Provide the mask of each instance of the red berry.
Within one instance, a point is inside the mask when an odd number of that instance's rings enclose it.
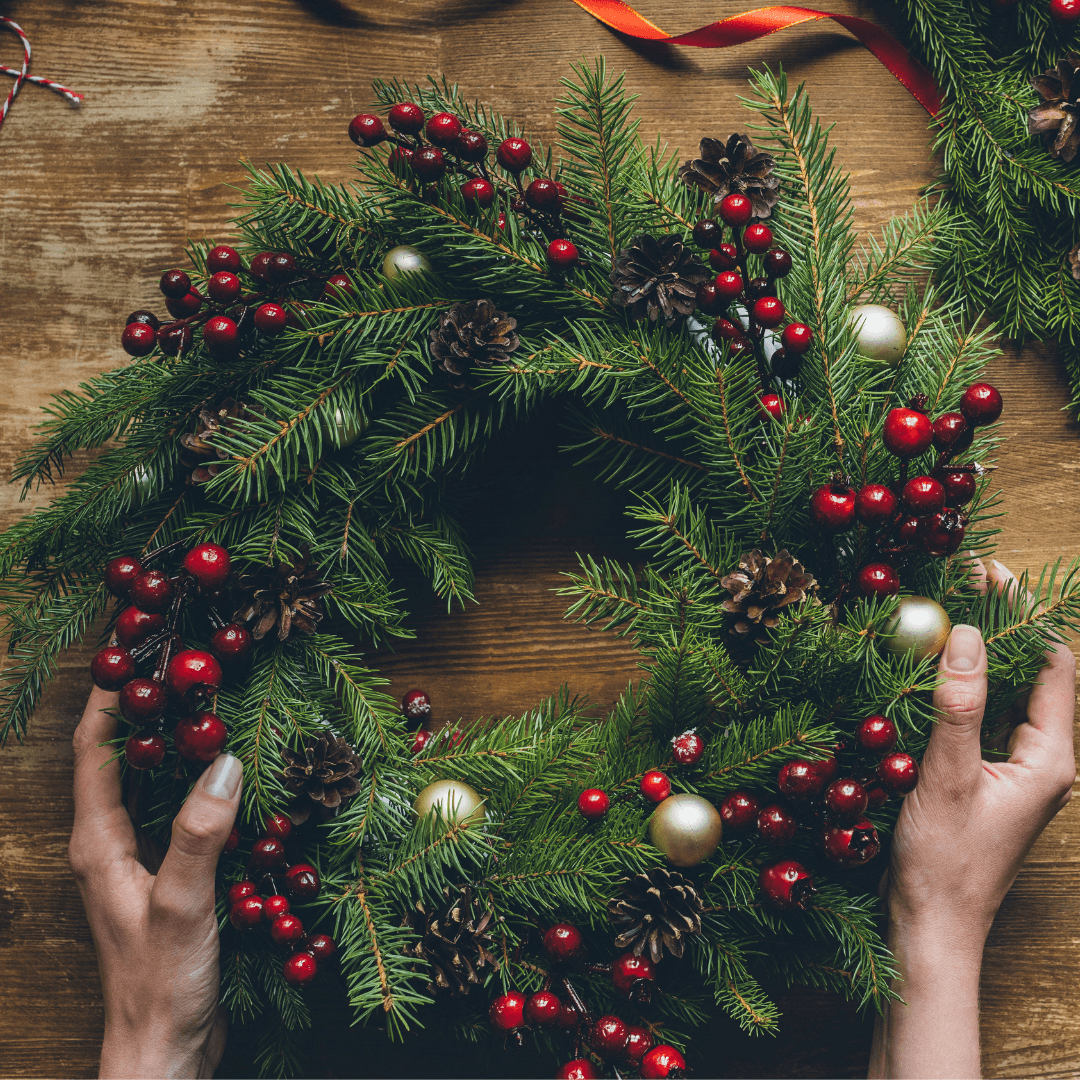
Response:
[[[559,205],[559,195],[555,183],[549,179],[539,178],[532,181],[526,189],[524,195],[526,203],[533,209],[538,211],[549,212],[557,210]]]
[[[976,427],[992,424],[1000,417],[1003,406],[1001,394],[990,384],[979,382],[968,387],[961,398],[960,411],[971,426]],[[1080,0],[1072,0],[1079,5],[1077,9],[1080,13]]]
[[[408,692],[403,696],[401,706],[402,714],[406,720],[416,724],[420,724],[430,719],[432,711],[430,698],[426,691],[415,689]]]
[[[763,254],[771,247],[773,240],[773,233],[766,225],[759,223],[748,225],[743,234],[743,243],[748,252],[755,254]]]
[[[530,146],[524,139],[512,137],[503,141],[497,149],[496,156],[499,165],[511,173],[518,174],[528,167],[532,160],[532,151]]]
[[[855,868],[872,860],[880,851],[880,841],[872,822],[865,817],[861,817],[858,821],[846,827],[838,825],[827,825],[822,832],[822,844],[824,853],[829,860],[845,868]]]
[[[812,494],[810,502],[810,518],[814,525],[822,531],[833,533],[844,531],[852,527],[855,521],[855,508],[856,498],[854,490],[842,484],[830,483],[819,488]]]
[[[920,528],[921,522],[919,518],[913,517],[909,517],[900,521],[896,530],[897,536],[901,541],[909,543],[913,541],[917,538]]]
[[[576,247],[571,241],[564,239],[555,239],[549,244],[546,253],[549,264],[556,269],[564,271],[571,269],[579,262],[579,254]]]
[[[1080,0],[1050,0],[1049,11],[1051,18],[1056,22],[1062,25],[1071,25],[1080,20]]]
[[[225,899],[226,907],[230,908],[243,899],[256,894],[256,888],[253,882],[246,880],[234,883],[228,890]]]
[[[738,252],[734,245],[729,243],[723,243],[715,246],[711,251],[709,257],[710,266],[716,271],[732,271],[738,269]]]
[[[584,942],[580,931],[576,926],[566,923],[560,923],[552,926],[546,931],[543,937],[543,947],[553,961],[563,964],[570,964],[582,955]]]
[[[639,785],[640,794],[650,802],[659,803],[671,795],[671,782],[665,774],[657,770],[652,770],[644,774]]]
[[[759,418],[765,421],[770,419],[781,420],[784,413],[783,401],[778,394],[769,392],[760,396],[760,406],[758,412]]]
[[[653,1046],[653,1039],[651,1033],[645,1028],[632,1025],[628,1025],[628,1036],[623,1052],[623,1059],[632,1065],[640,1063],[645,1055]]]
[[[865,524],[879,526],[894,519],[898,504],[897,495],[888,487],[881,484],[866,484],[859,489],[856,496],[855,511],[859,520]]]
[[[901,795],[909,794],[917,785],[919,776],[919,766],[910,755],[902,752],[894,752],[885,756],[878,765],[877,775],[880,782],[889,792]]]
[[[824,786],[821,775],[812,762],[801,760],[787,762],[778,772],[778,788],[780,793],[793,800],[808,801],[820,794]]]
[[[750,221],[753,213],[753,207],[750,199],[744,195],[737,193],[731,193],[723,199],[720,205],[719,212],[721,218],[729,227],[738,228],[744,226]]]
[[[611,1015],[600,1016],[589,1032],[589,1044],[597,1053],[606,1058],[612,1058],[620,1056],[627,1042],[628,1030],[627,1025],[621,1018]]]
[[[191,282],[189,276],[182,270],[170,270],[162,274],[159,283],[160,290],[165,297],[171,299],[182,299],[191,291]]]
[[[199,650],[184,650],[171,659],[166,670],[166,684],[170,693],[176,697],[185,697],[192,688],[198,686],[213,692],[220,688],[222,680],[222,670],[217,660],[209,653]]]
[[[705,740],[691,729],[677,736],[672,740],[673,756],[679,764],[687,766],[695,765],[701,758],[705,750]]]
[[[928,476],[918,476],[908,480],[904,486],[901,496],[905,509],[915,517],[927,517],[937,513],[944,507],[945,492],[942,484],[937,480]]]
[[[138,732],[130,736],[125,743],[125,755],[128,765],[139,770],[151,769],[159,765],[164,758],[166,749],[165,740],[159,732]]]
[[[745,833],[756,826],[758,815],[760,811],[760,803],[754,795],[743,791],[735,791],[728,795],[721,804],[719,810],[722,821],[722,832],[736,834]]]
[[[511,991],[495,998],[489,1006],[489,1017],[493,1026],[502,1031],[511,1031],[521,1026],[524,1022],[524,1008],[527,1000],[523,993],[516,991]]]
[[[292,914],[281,914],[272,922],[270,929],[270,935],[273,942],[278,945],[291,946],[299,944],[304,935],[303,922],[296,916]]]
[[[242,931],[254,929],[262,923],[262,914],[263,900],[261,896],[255,895],[248,895],[232,905],[229,915],[229,920],[236,929]]]
[[[589,1059],[582,1058],[571,1060],[561,1065],[555,1074],[556,1080],[598,1080],[600,1075],[593,1063]]]
[[[675,1048],[669,1045],[662,1044],[648,1051],[641,1060],[640,1075],[644,1080],[663,1080],[674,1071],[684,1072],[686,1068],[685,1060],[682,1054]]]
[[[576,1030],[580,1022],[580,1016],[574,1007],[570,1004],[564,1003],[560,1019],[560,1027],[566,1030]]]
[[[813,333],[807,325],[800,323],[791,323],[783,329],[781,336],[781,344],[786,351],[795,355],[803,355],[810,347],[813,340]]]
[[[129,649],[135,648],[163,630],[166,625],[165,617],[161,614],[145,612],[131,605],[123,610],[118,617],[115,626],[115,632],[120,644]]]
[[[445,112],[440,112],[431,117],[428,121],[426,127],[426,134],[429,141],[437,146],[450,147],[462,132],[462,125],[459,119],[451,113]]]
[[[166,308],[175,320],[190,318],[200,310],[202,303],[202,298],[198,292],[193,289],[179,299],[166,299]]]
[[[226,548],[214,543],[203,543],[188,551],[183,561],[183,567],[198,583],[200,591],[208,593],[220,590],[225,584],[231,568],[231,561],[229,553]]]
[[[961,413],[957,412],[951,412],[938,417],[933,423],[933,443],[938,452],[958,452],[963,450],[971,443],[973,436],[973,429]]]
[[[283,968],[283,976],[290,985],[301,986],[308,984],[317,976],[318,966],[315,958],[307,952],[300,951],[295,953],[286,959]]]
[[[771,278],[780,278],[785,277],[790,273],[793,263],[789,253],[781,249],[775,249],[764,255],[763,264],[766,274]]]
[[[834,750],[828,757],[810,762],[817,776],[822,790],[835,778],[838,771],[838,763],[836,753]]]
[[[725,318],[721,317],[715,320],[712,331],[713,339],[719,342],[724,340],[733,341],[742,337],[742,330],[732,322]]]
[[[245,627],[238,624],[227,624],[214,631],[210,643],[211,649],[221,664],[235,665],[243,662],[250,656],[253,646],[252,633]]]
[[[157,721],[164,713],[167,702],[167,697],[164,689],[160,683],[152,679],[144,678],[134,678],[125,684],[120,692],[119,706],[122,716],[131,723],[138,725],[146,725]]]
[[[612,980],[615,990],[625,996],[629,996],[635,984],[640,980],[655,981],[655,970],[652,961],[646,956],[637,956],[632,952],[626,952],[616,959],[612,965]]]
[[[264,823],[263,835],[274,837],[283,841],[287,840],[292,832],[292,823],[288,815],[281,813],[274,813],[267,818]]]
[[[416,135],[423,129],[425,119],[423,111],[416,104],[409,102],[404,102],[393,105],[389,112],[388,119],[391,127],[400,134],[407,135]]]
[[[271,337],[277,336],[284,331],[287,323],[287,313],[283,307],[274,303],[265,303],[258,307],[254,316],[254,323],[257,330],[264,335]]]
[[[229,359],[235,356],[238,350],[238,329],[235,321],[226,316],[218,315],[208,320],[204,326],[203,333],[203,339],[213,358],[218,359]]]
[[[140,610],[152,613],[168,610],[174,594],[174,588],[167,574],[155,569],[145,571],[135,578],[130,587],[130,599]]]
[[[320,962],[328,960],[336,954],[336,943],[331,936],[324,934],[306,936],[301,947],[306,952],[312,955]]]
[[[807,870],[799,863],[792,860],[782,860],[766,865],[761,871],[759,880],[762,891],[768,901],[779,909],[805,908],[807,901],[814,891],[813,879]]]
[[[826,790],[824,800],[826,808],[832,817],[843,824],[856,821],[863,816],[867,807],[867,794],[862,784],[852,778],[843,778],[833,781]]]
[[[219,245],[210,250],[207,254],[205,264],[207,272],[211,274],[226,272],[237,274],[242,270],[243,266],[240,255],[231,247],[223,245]]]
[[[99,651],[92,660],[90,667],[92,680],[96,686],[105,691],[114,692],[121,690],[124,685],[135,677],[136,671],[134,659],[126,649],[118,646],[107,646]]]
[[[495,200],[495,189],[490,182],[482,178],[474,178],[469,180],[461,186],[460,192],[465,202],[471,207],[478,207],[484,209],[490,208]]]
[[[878,784],[874,783],[867,786],[868,804],[868,812],[872,812],[881,808],[888,800],[889,796],[889,792]]]
[[[873,563],[865,566],[859,570],[857,577],[857,586],[861,594],[868,597],[886,597],[898,595],[900,584],[898,572],[888,563]]]
[[[266,274],[269,281],[274,284],[282,285],[290,282],[297,275],[297,266],[294,258],[291,254],[284,252],[279,252],[271,255],[266,264]]]
[[[747,288],[747,294],[752,300],[756,300],[760,298],[769,298],[776,300],[776,291],[775,286],[769,279],[762,277],[756,277],[751,279]]]
[[[559,998],[552,991],[540,991],[530,996],[525,1006],[524,1017],[531,1024],[539,1026],[555,1026],[561,1021],[562,1004]]]
[[[463,130],[455,141],[452,149],[459,157],[468,162],[477,163],[483,161],[488,151],[488,144],[484,135],[480,132],[469,130]]]
[[[320,886],[320,878],[314,867],[305,863],[299,863],[291,866],[286,870],[285,877],[288,890],[293,899],[299,901],[309,901],[315,899],[318,894]]]
[[[170,323],[161,327],[157,332],[157,338],[158,344],[164,354],[170,356],[176,356],[188,350],[191,346],[193,339],[192,331],[189,326],[179,323]]]
[[[282,841],[276,837],[262,837],[253,844],[251,856],[251,865],[258,870],[266,871],[279,870],[285,866],[286,854]]]
[[[944,557],[955,553],[962,544],[965,534],[965,522],[955,508],[948,508],[936,514],[919,520],[918,537],[926,553],[934,557]]]
[[[221,271],[210,277],[207,283],[207,291],[211,299],[216,303],[225,305],[234,303],[240,296],[242,289],[241,281],[236,274],[226,271]]]
[[[134,357],[142,357],[152,352],[157,343],[157,335],[155,329],[151,326],[141,322],[132,322],[125,326],[121,336],[121,345],[125,352]]]
[[[346,302],[354,293],[353,285],[347,274],[339,273],[330,276],[325,283],[321,299],[327,301]]]
[[[757,833],[760,840],[771,847],[782,847],[789,843],[795,836],[798,824],[796,819],[786,807],[778,804],[762,807],[757,817]]]
[[[855,732],[855,739],[860,749],[867,753],[881,756],[890,752],[895,748],[898,740],[898,731],[893,721],[880,714],[875,714],[866,718],[860,723]]]
[[[253,257],[249,264],[249,272],[255,277],[261,280],[269,280],[268,268],[270,260],[274,257],[274,252],[261,252]]]
[[[610,798],[605,792],[599,789],[587,789],[578,796],[578,808],[581,815],[590,821],[598,821],[605,816],[610,806]]]
[[[281,895],[273,895],[264,899],[263,906],[263,915],[267,922],[272,923],[278,918],[288,914],[290,910],[289,902],[287,898]]]
[[[384,140],[387,136],[384,126],[380,118],[372,114],[359,114],[353,118],[349,125],[348,132],[349,138],[358,146],[368,147],[376,145]]]
[[[723,229],[715,219],[707,218],[698,221],[693,228],[692,233],[693,239],[696,245],[707,250],[715,248],[721,240],[723,235]]]
[[[187,760],[201,762],[210,762],[221,753],[227,743],[227,727],[217,714],[209,711],[203,711],[178,721],[174,733],[174,739],[178,753]]]
[[[226,840],[224,847],[224,852],[232,852],[238,847],[241,837],[239,826],[234,825],[230,832],[229,836]]]
[[[743,288],[743,280],[741,274],[736,270],[721,271],[715,279],[714,286],[721,301],[727,303],[735,299],[741,295]]]
[[[429,741],[431,737],[431,733],[423,728],[416,730],[411,747],[411,753],[415,755],[421,752]]]
[[[713,283],[706,283],[698,287],[696,299],[697,306],[703,313],[711,315],[716,313],[720,306],[720,299]]]
[[[121,597],[127,596],[132,582],[144,571],[141,563],[136,559],[130,556],[120,556],[110,561],[105,567],[104,580],[106,587],[114,596]]]
[[[955,508],[963,506],[973,498],[977,489],[977,483],[974,473],[965,471],[953,470],[946,470],[940,475],[945,494],[945,506]]]
[[[903,459],[913,458],[923,453],[931,444],[933,437],[933,427],[927,414],[908,408],[894,408],[889,413],[884,422],[882,433],[883,442],[891,454]]]

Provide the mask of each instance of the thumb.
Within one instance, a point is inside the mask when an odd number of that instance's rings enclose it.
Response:
[[[924,760],[926,783],[936,786],[945,782],[950,786],[966,785],[978,777],[982,769],[981,746],[981,730],[987,694],[987,655],[981,632],[976,626],[958,623],[951,631],[939,664],[939,672],[943,680],[934,691],[933,702],[937,719]]]
[[[172,913],[200,917],[206,913],[202,908],[213,909],[216,864],[234,823],[239,803],[243,769],[239,758],[223,753],[218,756],[196,783],[173,823],[171,842],[155,881],[153,895],[155,905]]]

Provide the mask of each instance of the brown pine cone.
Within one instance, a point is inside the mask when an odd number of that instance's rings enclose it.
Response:
[[[638,874],[624,882],[619,896],[608,901],[609,919],[619,931],[614,943],[618,949],[632,948],[635,955],[640,956],[647,952],[654,963],[661,961],[665,950],[677,959],[683,955],[686,938],[701,931],[702,900],[690,881],[679,873],[658,866],[645,873]]]
[[[316,808],[324,820],[336,815],[345,801],[356,795],[361,788],[357,777],[362,765],[361,759],[349,744],[328,731],[318,737],[305,737],[304,749],[299,752],[286,748],[282,752],[285,763],[282,775],[285,788],[297,798],[290,808],[290,817],[295,824],[302,824]]]
[[[785,549],[770,558],[755,549],[741,557],[739,569],[721,579],[720,585],[732,594],[720,604],[724,612],[736,618],[731,631],[756,643],[767,640],[771,629],[778,625],[780,611],[788,605],[801,602],[817,590],[817,583],[812,575]]]
[[[1042,135],[1051,157],[1072,163],[1080,147],[1080,54],[1069,51],[1058,63],[1055,69],[1032,78],[1031,84],[1044,100],[1029,111],[1028,118],[1029,133]]]
[[[711,272],[687,249],[679,236],[671,234],[656,238],[643,233],[632,241],[630,246],[619,253],[608,277],[613,286],[611,301],[617,307],[627,307],[635,321],[661,321],[669,327],[679,318],[691,314],[695,308],[698,287],[712,277]]]
[[[725,142],[708,138],[701,139],[698,158],[686,161],[679,169],[680,178],[689,186],[695,186],[713,194],[715,205],[721,203],[726,196],[734,192],[746,195],[752,202],[754,216],[759,219],[768,218],[779,199],[779,179],[772,173],[776,162],[770,155],[756,151],[748,136],[734,133]]]
[[[517,320],[498,309],[491,300],[482,299],[466,303],[457,303],[441,315],[430,336],[430,352],[436,367],[444,371],[454,386],[462,387],[472,365],[488,367],[498,363],[506,364],[510,362],[510,356],[520,345],[515,331]]]
[[[182,435],[179,440],[182,448],[180,455],[181,463],[189,470],[187,480],[189,484],[201,485],[207,483],[223,469],[229,456],[224,450],[214,444],[214,436],[221,432],[226,432],[239,421],[253,418],[255,414],[242,403],[227,397],[216,409],[201,409],[195,432]]]
[[[279,640],[285,641],[293,630],[305,634],[313,634],[325,613],[321,598],[333,590],[331,583],[321,579],[319,569],[311,564],[309,551],[305,550],[290,562],[281,561],[257,567],[240,575],[235,588],[244,599],[233,614],[233,621],[243,623],[256,621],[251,633],[256,640],[261,640],[277,625]]]

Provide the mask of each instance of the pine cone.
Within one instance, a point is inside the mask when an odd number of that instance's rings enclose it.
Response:
[[[791,604],[800,602],[817,590],[817,582],[785,548],[771,558],[763,555],[760,550],[755,549],[741,557],[739,569],[721,579],[721,586],[733,594],[720,605],[725,613],[736,616],[732,631],[755,642],[767,640],[769,631],[777,626],[781,609]]]
[[[482,983],[477,970],[489,965],[497,972],[499,965],[489,947],[493,943],[488,928],[494,917],[493,912],[484,910],[469,886],[454,887],[443,886],[444,904],[426,905],[417,900],[414,910],[406,914],[401,925],[411,927],[420,937],[405,947],[405,953],[430,965],[432,975],[427,989],[433,994],[438,990],[449,990],[455,994],[467,994],[471,986]]]
[[[290,810],[290,817],[294,824],[302,824],[316,808],[324,821],[338,813],[343,803],[358,793],[361,785],[356,778],[362,766],[361,759],[350,745],[329,731],[318,737],[306,737],[303,751],[297,752],[287,748],[282,751],[285,764],[282,775],[285,788],[297,798]]]
[[[1080,147],[1080,54],[1070,51],[1058,63],[1055,70],[1033,77],[1030,83],[1044,100],[1029,111],[1028,126],[1030,134],[1042,134],[1050,156],[1072,163]]]
[[[772,174],[776,163],[771,156],[757,151],[747,136],[734,133],[728,139],[726,145],[721,141],[708,138],[701,139],[699,150],[700,157],[685,162],[679,169],[679,176],[689,186],[695,186],[713,194],[716,205],[733,192],[745,194],[752,201],[754,217],[766,220],[779,199],[779,179]]]
[[[333,585],[320,578],[318,568],[310,565],[310,556],[307,549],[291,562],[263,565],[240,575],[236,588],[245,598],[233,615],[233,621],[244,623],[257,620],[251,634],[259,641],[277,625],[279,640],[285,641],[294,629],[303,634],[313,634],[325,613],[321,598],[331,591]]]
[[[611,921],[619,931],[615,941],[616,949],[632,947],[634,954],[640,956],[647,951],[653,962],[660,962],[665,950],[677,959],[683,955],[686,937],[700,932],[703,903],[698,893],[689,880],[679,873],[658,867],[624,881],[620,896],[608,901],[608,910]]]
[[[455,304],[440,316],[436,325],[431,331],[430,352],[436,366],[446,372],[453,386],[462,386],[472,364],[487,367],[497,363],[509,364],[510,356],[520,345],[515,331],[517,320],[497,309],[491,300],[482,299],[472,302]]]
[[[664,325],[671,326],[679,316],[688,316],[695,309],[698,287],[713,276],[711,272],[687,250],[679,236],[671,234],[655,238],[647,234],[636,237],[629,247],[620,252],[609,275],[613,288],[611,299],[615,306],[628,308],[636,321],[663,319]]]
[[[226,451],[214,445],[214,436],[223,431],[227,432],[237,421],[251,419],[256,415],[242,403],[227,397],[217,409],[201,409],[195,433],[183,434],[179,439],[182,449],[180,455],[181,462],[189,471],[187,483],[199,485],[207,483],[224,468],[229,456]]]

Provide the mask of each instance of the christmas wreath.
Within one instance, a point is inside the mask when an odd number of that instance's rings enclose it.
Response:
[[[790,92],[783,74],[754,74],[749,133],[706,132],[691,158],[642,147],[624,86],[599,64],[577,66],[559,101],[561,160],[506,120],[444,85],[375,84],[376,110],[353,120],[359,183],[332,189],[281,166],[251,172],[234,245],[194,244],[190,268],[161,276],[169,322],[138,310],[122,332],[132,362],[59,397],[15,473],[28,487],[55,479],[75,451],[101,450],[64,492],[0,536],[3,613],[12,632],[3,686],[4,729],[21,735],[62,648],[104,626],[92,677],[118,696],[126,731],[115,743],[148,832],[160,838],[203,765],[226,746],[245,763],[243,809],[220,865],[223,1000],[235,1022],[260,1025],[267,1071],[287,1068],[291,1036],[310,1022],[304,988],[323,967],[337,967],[354,1013],[400,1039],[419,1022],[547,1049],[576,1077],[608,1067],[676,1077],[691,1033],[719,1009],[755,1033],[781,1022],[763,977],[832,988],[872,1007],[888,1000],[894,967],[876,928],[878,861],[928,735],[937,656],[952,619],[980,624],[988,640],[991,716],[1000,716],[1040,667],[1046,643],[1080,619],[1076,567],[1030,585],[1040,604],[971,588],[966,550],[991,551],[995,500],[988,470],[1002,398],[980,378],[991,340],[938,292],[954,250],[931,239],[944,214],[921,206],[857,250],[846,181],[801,89]],[[563,590],[573,619],[631,636],[646,671],[602,721],[562,693],[523,716],[428,731],[431,702],[419,691],[396,703],[354,648],[410,634],[393,567],[410,563],[449,604],[471,597],[471,565],[449,498],[495,434],[558,395],[573,407],[572,452],[631,493],[631,534],[645,561],[638,569],[585,556]]]

